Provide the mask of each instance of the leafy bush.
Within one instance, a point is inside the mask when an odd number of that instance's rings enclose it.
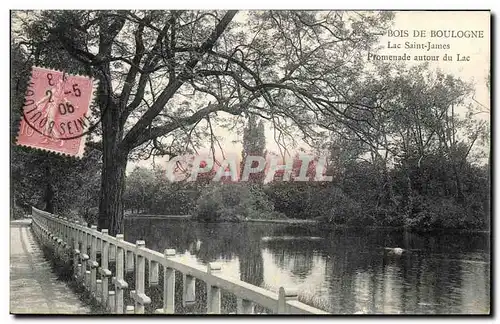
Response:
[[[334,186],[330,186],[317,193],[311,203],[311,210],[313,214],[323,215],[322,221],[325,221],[336,224],[360,225],[360,222],[365,223],[365,217],[362,209],[362,205],[357,201],[348,196],[342,189]]]
[[[197,204],[194,210],[193,216],[199,220],[206,221],[238,221],[248,219],[266,219],[283,218],[283,215],[274,211],[274,207],[267,197],[258,185],[238,184],[213,184],[207,187],[198,199]]]
[[[431,198],[424,196],[416,196],[413,201],[414,207],[411,216],[405,220],[405,225],[410,228],[426,229],[441,228],[463,228],[465,224],[466,214],[464,208],[456,203],[453,198]]]

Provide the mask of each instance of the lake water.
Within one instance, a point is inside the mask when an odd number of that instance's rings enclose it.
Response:
[[[125,239],[132,242],[138,239],[145,239],[147,247],[159,251],[172,247],[189,262],[204,264],[221,261],[223,274],[275,291],[281,286],[299,288],[299,300],[336,314],[488,314],[490,310],[490,233],[465,234],[461,233],[419,234],[383,229],[358,231],[307,225],[306,226],[256,223],[200,223],[188,221],[152,219],[126,219],[125,224]],[[401,256],[390,256],[383,247],[400,247],[406,250]]]

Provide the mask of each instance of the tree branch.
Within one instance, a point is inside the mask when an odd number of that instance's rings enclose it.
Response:
[[[141,135],[141,133],[145,131],[147,126],[151,124],[153,120],[161,111],[168,102],[175,94],[179,88],[183,85],[186,72],[183,72],[176,80],[169,80],[169,83],[153,104],[150,109],[148,109],[127,134],[120,145],[128,152],[133,148],[140,144],[138,140]],[[202,44],[199,54],[203,54],[212,49],[217,41],[234,17],[237,11],[228,11],[217,25],[212,33],[206,41]],[[192,70],[200,60],[200,56],[196,56],[185,64],[185,71],[192,71]]]
[[[136,49],[132,64],[127,74],[120,98],[119,105],[121,110],[123,110],[128,102],[133,85],[135,79],[138,72],[138,67],[143,56],[145,48],[142,37],[145,25],[140,22],[138,27],[134,34],[135,37]]]

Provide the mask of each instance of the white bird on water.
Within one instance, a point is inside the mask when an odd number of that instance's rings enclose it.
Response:
[[[385,251],[386,249],[390,255],[401,255],[406,251],[403,249],[398,247],[394,248],[385,247]]]

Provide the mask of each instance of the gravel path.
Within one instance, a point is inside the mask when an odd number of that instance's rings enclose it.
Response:
[[[68,287],[66,283],[58,279],[55,273],[53,272],[49,261],[44,258],[43,253],[36,242],[29,226],[31,221],[32,220],[22,220],[12,221],[10,225],[10,310],[11,314],[91,314],[90,308],[82,303],[75,293]]]

